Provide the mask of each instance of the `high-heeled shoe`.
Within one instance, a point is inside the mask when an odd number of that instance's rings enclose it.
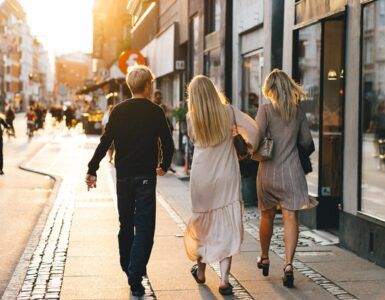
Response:
[[[270,264],[269,259],[270,258],[266,257],[265,258],[259,257],[257,261],[257,265],[258,269],[262,269],[262,272],[263,276],[268,276],[269,274],[269,270]],[[269,262],[266,262],[267,261]]]
[[[218,289],[220,294],[224,296],[228,296],[233,295],[233,287],[229,282],[228,285],[225,287],[219,287]]]
[[[284,272],[282,279],[283,285],[284,286],[288,288],[293,288],[294,284],[294,278],[293,265],[290,263],[288,263],[284,268],[283,272]],[[288,271],[288,267],[290,267],[289,269]]]

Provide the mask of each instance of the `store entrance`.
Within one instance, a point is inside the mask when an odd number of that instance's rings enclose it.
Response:
[[[338,228],[339,220],[339,209],[342,204],[343,166],[343,129],[344,93],[344,61],[345,23],[343,17],[330,19],[323,22],[323,54],[321,66],[323,76],[321,80],[322,90],[321,110],[322,114],[321,126],[320,153],[320,170],[319,193],[320,197],[319,218],[318,222],[320,228]]]
[[[302,108],[306,113],[317,151],[312,155],[313,172],[307,176],[310,195],[319,201],[318,207],[310,212],[301,213],[301,222],[313,228],[326,229],[334,231],[338,229],[339,219],[339,210],[342,204],[343,162],[343,134],[344,122],[343,118],[344,104],[344,59],[345,37],[345,19],[344,15],[332,17],[306,27],[301,28],[295,31],[295,37],[296,45],[293,69],[294,76],[303,86],[306,91],[308,99],[302,104]]]

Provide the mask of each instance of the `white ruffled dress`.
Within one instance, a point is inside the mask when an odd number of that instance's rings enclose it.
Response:
[[[242,217],[243,209],[241,191],[241,179],[239,165],[232,138],[230,137],[217,146],[204,148],[195,145],[194,153],[190,177],[190,185],[192,208],[192,215],[187,227],[184,238],[187,255],[191,260],[196,261],[200,258],[202,262],[207,263],[217,262],[239,253],[243,237],[243,226]],[[234,109],[239,132],[254,146],[257,129],[255,121],[247,115],[235,108]],[[234,120],[230,106],[227,107],[231,121],[234,125]]]

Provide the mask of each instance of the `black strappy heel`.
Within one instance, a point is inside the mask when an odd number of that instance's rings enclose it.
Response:
[[[284,271],[284,274],[282,278],[283,286],[287,287],[288,288],[293,288],[294,284],[294,277],[293,266],[291,263],[287,263],[285,267],[283,271]],[[287,270],[287,266],[288,267],[291,266],[290,270]]]
[[[233,295],[233,286],[229,283],[228,282],[228,286],[223,288],[222,287],[218,287],[220,288],[218,289],[220,294],[224,296],[228,296]]]
[[[197,264],[195,265],[191,268],[191,273],[193,277],[198,284],[204,284],[205,282],[205,280],[202,280],[198,278],[198,266]]]
[[[265,258],[259,257],[257,261],[257,265],[258,269],[262,269],[262,272],[263,276],[268,276],[269,274],[269,272],[270,262],[266,263],[263,262],[270,259],[267,257]]]

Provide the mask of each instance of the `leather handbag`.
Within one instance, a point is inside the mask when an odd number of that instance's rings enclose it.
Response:
[[[315,151],[315,146],[313,140],[308,148],[303,147],[298,141],[297,144],[297,145],[300,162],[305,174],[308,174],[312,172],[313,171],[312,164],[310,159],[310,155]]]
[[[269,127],[268,117],[266,113],[267,126],[267,130],[266,128],[267,133],[263,140],[261,141],[257,150],[253,153],[252,158],[254,160],[261,161],[265,161],[273,159],[274,142],[272,138],[271,137],[271,133]]]
[[[236,135],[233,136],[233,143],[239,160],[242,160],[249,156],[249,151],[247,143],[241,134],[239,134],[237,126],[236,118],[234,110],[235,109],[231,106],[232,111],[234,120]]]
[[[297,146],[300,162],[305,174],[306,175],[312,172],[313,171],[312,164],[310,159],[310,155],[315,151],[315,147],[313,139],[311,143],[308,147],[306,147],[302,146],[299,141],[300,141],[300,137],[298,134],[297,142]],[[305,115],[300,106],[298,106],[299,110],[301,110],[303,113]],[[304,122],[307,122],[307,119],[305,118]]]

